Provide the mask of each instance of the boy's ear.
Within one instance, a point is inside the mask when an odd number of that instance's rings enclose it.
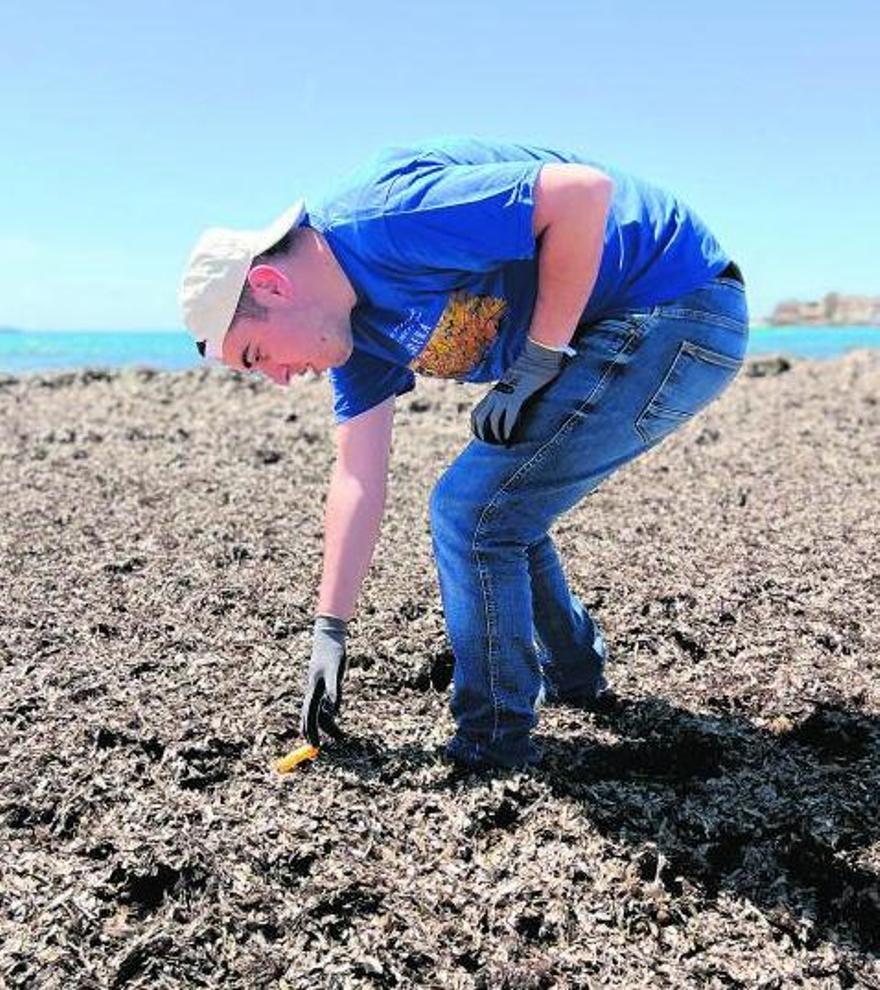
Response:
[[[247,277],[248,283],[255,293],[263,292],[288,298],[292,297],[292,286],[287,276],[276,267],[266,264],[261,264],[249,269]]]

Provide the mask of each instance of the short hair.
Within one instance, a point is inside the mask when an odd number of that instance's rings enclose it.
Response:
[[[273,259],[285,256],[292,256],[302,243],[303,226],[297,226],[288,231],[281,239],[253,259],[250,267],[269,262]],[[267,321],[269,309],[258,302],[253,293],[249,282],[246,278],[232,319],[230,323],[230,329],[239,319],[250,319],[258,321]]]

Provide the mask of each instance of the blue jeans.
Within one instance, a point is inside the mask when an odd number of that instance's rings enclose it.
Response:
[[[555,520],[597,488],[601,481],[681,427],[731,383],[742,364],[748,337],[747,304],[741,282],[718,277],[673,302],[611,314],[592,324],[579,326],[571,343],[578,350],[555,379],[527,405],[513,443],[505,447],[472,439],[438,480],[430,499],[432,539],[447,630],[455,658],[452,712],[458,729],[446,748],[451,759],[470,765],[517,766],[540,759],[530,737],[541,700],[593,696],[603,688],[604,650],[594,648],[597,626],[568,585],[548,529]]]

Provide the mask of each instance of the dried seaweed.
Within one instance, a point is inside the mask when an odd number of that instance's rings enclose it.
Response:
[[[91,371],[0,380],[3,592],[0,608],[0,987],[449,988],[880,987],[880,742],[878,514],[880,354],[864,351],[831,362],[753,361],[722,399],[660,446],[613,477],[553,529],[572,585],[603,626],[620,706],[601,714],[545,706],[539,728],[547,765],[526,771],[463,774],[440,758],[452,726],[447,704],[452,665],[432,562],[427,508],[431,485],[468,438],[467,411],[483,389],[431,379],[397,409],[388,513],[352,627],[343,739],[288,776],[275,773],[272,761],[298,744],[298,706],[321,559],[323,496],[333,453],[328,382],[304,383],[288,392],[226,372]]]

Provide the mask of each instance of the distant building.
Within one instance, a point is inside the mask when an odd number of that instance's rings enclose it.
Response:
[[[777,305],[767,321],[772,325],[780,326],[784,325],[880,326],[880,297],[860,296],[847,296],[831,291],[820,301],[785,300]]]

